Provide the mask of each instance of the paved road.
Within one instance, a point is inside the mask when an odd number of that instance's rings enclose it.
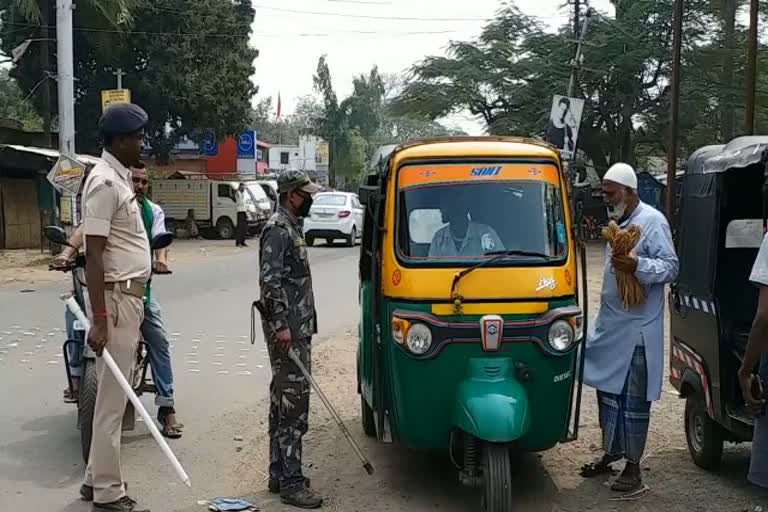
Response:
[[[269,366],[260,332],[255,346],[250,346],[250,304],[257,292],[257,251],[252,247],[223,255],[194,257],[175,264],[173,276],[158,276],[154,288],[164,309],[168,329],[172,336],[177,386],[177,411],[186,428],[183,438],[171,444],[192,478],[194,489],[191,493],[177,481],[144,426],[139,423],[135,431],[124,434],[123,463],[132,488],[154,511],[195,510],[198,499],[209,499],[232,489],[230,474],[238,443],[233,440],[242,428],[237,419],[266,396]],[[15,288],[0,288],[0,372],[3,390],[0,395],[0,510],[42,510],[78,512],[90,509],[76,498],[83,471],[74,406],[62,403],[60,398],[65,381],[61,351],[63,320],[63,307],[57,296],[66,290],[67,280],[39,285],[34,292],[22,292],[23,284]],[[358,319],[357,262],[359,249],[320,246],[309,250],[317,298],[320,333],[318,339],[355,328]],[[150,396],[142,400],[156,414]]]

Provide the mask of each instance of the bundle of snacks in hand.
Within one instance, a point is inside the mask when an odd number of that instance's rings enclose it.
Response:
[[[606,228],[603,229],[603,237],[607,240],[611,247],[614,256],[624,256],[629,254],[638,242],[641,236],[641,232],[639,227],[635,225],[631,225],[626,229],[619,228],[615,221],[611,221]],[[626,310],[633,306],[644,304],[646,299],[645,290],[634,275],[617,269],[615,272],[619,291]]]

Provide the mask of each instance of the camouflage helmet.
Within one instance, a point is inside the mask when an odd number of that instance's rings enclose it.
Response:
[[[320,190],[320,186],[312,182],[309,177],[305,172],[298,170],[288,170],[281,172],[277,179],[279,193],[286,193],[297,188],[309,194],[314,194]]]

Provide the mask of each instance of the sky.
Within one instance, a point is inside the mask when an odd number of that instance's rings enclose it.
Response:
[[[291,113],[298,97],[313,92],[313,76],[320,56],[326,54],[335,90],[340,100],[350,94],[354,76],[367,74],[373,65],[378,65],[380,72],[404,76],[410,66],[429,55],[443,55],[450,40],[470,40],[478,35],[487,19],[492,18],[500,5],[500,0],[447,1],[443,0],[252,0],[255,10],[252,43],[261,52],[255,63],[254,81],[259,87],[259,93],[254,101],[271,96],[275,106],[280,93],[283,116]],[[542,23],[553,28],[568,21],[570,6],[565,6],[567,0],[517,0],[516,4],[524,13],[539,17]],[[482,134],[482,124],[467,115],[456,115],[447,120],[447,124],[456,125],[472,134]],[[591,7],[612,14],[609,0],[592,0]]]
[[[251,44],[261,52],[255,63],[254,83],[259,86],[259,93],[253,100],[254,105],[261,99],[272,96],[275,107],[280,93],[283,117],[293,111],[298,97],[313,93],[313,78],[319,57],[326,54],[335,90],[340,101],[351,93],[353,77],[367,73],[376,64],[381,72],[404,76],[412,65],[428,55],[443,55],[450,40],[469,40],[478,36],[487,20],[493,17],[501,4],[499,0],[252,0],[256,12],[252,30]],[[569,20],[568,0],[516,0],[516,5],[526,14],[538,17],[543,24],[553,29]],[[444,121],[447,125],[460,127],[470,134],[482,134],[483,124],[469,115],[457,114]],[[590,0],[590,6],[603,12],[614,14],[609,0]],[[3,63],[0,67],[9,67],[10,63]]]

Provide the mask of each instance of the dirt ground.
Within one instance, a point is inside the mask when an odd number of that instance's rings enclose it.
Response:
[[[50,254],[43,253],[38,249],[24,249],[20,250],[6,250],[0,251],[0,287],[7,286],[22,286],[33,289],[37,283],[44,283],[56,281],[67,281],[69,278],[60,272],[52,272],[48,270],[48,265],[53,259]],[[197,258],[205,258],[222,256],[230,254],[236,250],[233,241],[223,240],[175,240],[169,251],[169,263]]]
[[[617,495],[609,490],[610,478],[583,479],[578,474],[578,468],[596,457],[600,440],[594,390],[584,389],[580,439],[540,454],[524,454],[515,461],[514,492],[521,511],[658,511],[666,509],[678,512],[696,511],[750,512],[768,509],[768,496],[748,484],[745,478],[749,461],[749,445],[727,445],[722,470],[714,475],[694,466],[688,454],[683,427],[683,402],[665,380],[663,399],[653,405],[650,436],[643,465],[645,482],[651,490],[643,497],[633,501],[616,501]],[[313,396],[309,432],[305,438],[305,466],[313,487],[328,498],[324,509],[347,512],[423,512],[427,511],[462,512],[480,510],[478,491],[460,486],[450,462],[444,454],[415,453],[394,445],[379,445],[362,433],[355,379],[356,327],[351,326],[348,330],[318,343],[313,353],[313,373],[375,467],[375,475],[368,476],[318,398]],[[291,511],[266,491],[267,403],[248,413],[249,434],[232,479],[239,483],[237,491],[257,502],[263,512]],[[593,247],[590,253],[591,312],[595,314],[600,289],[602,258],[600,247]]]

